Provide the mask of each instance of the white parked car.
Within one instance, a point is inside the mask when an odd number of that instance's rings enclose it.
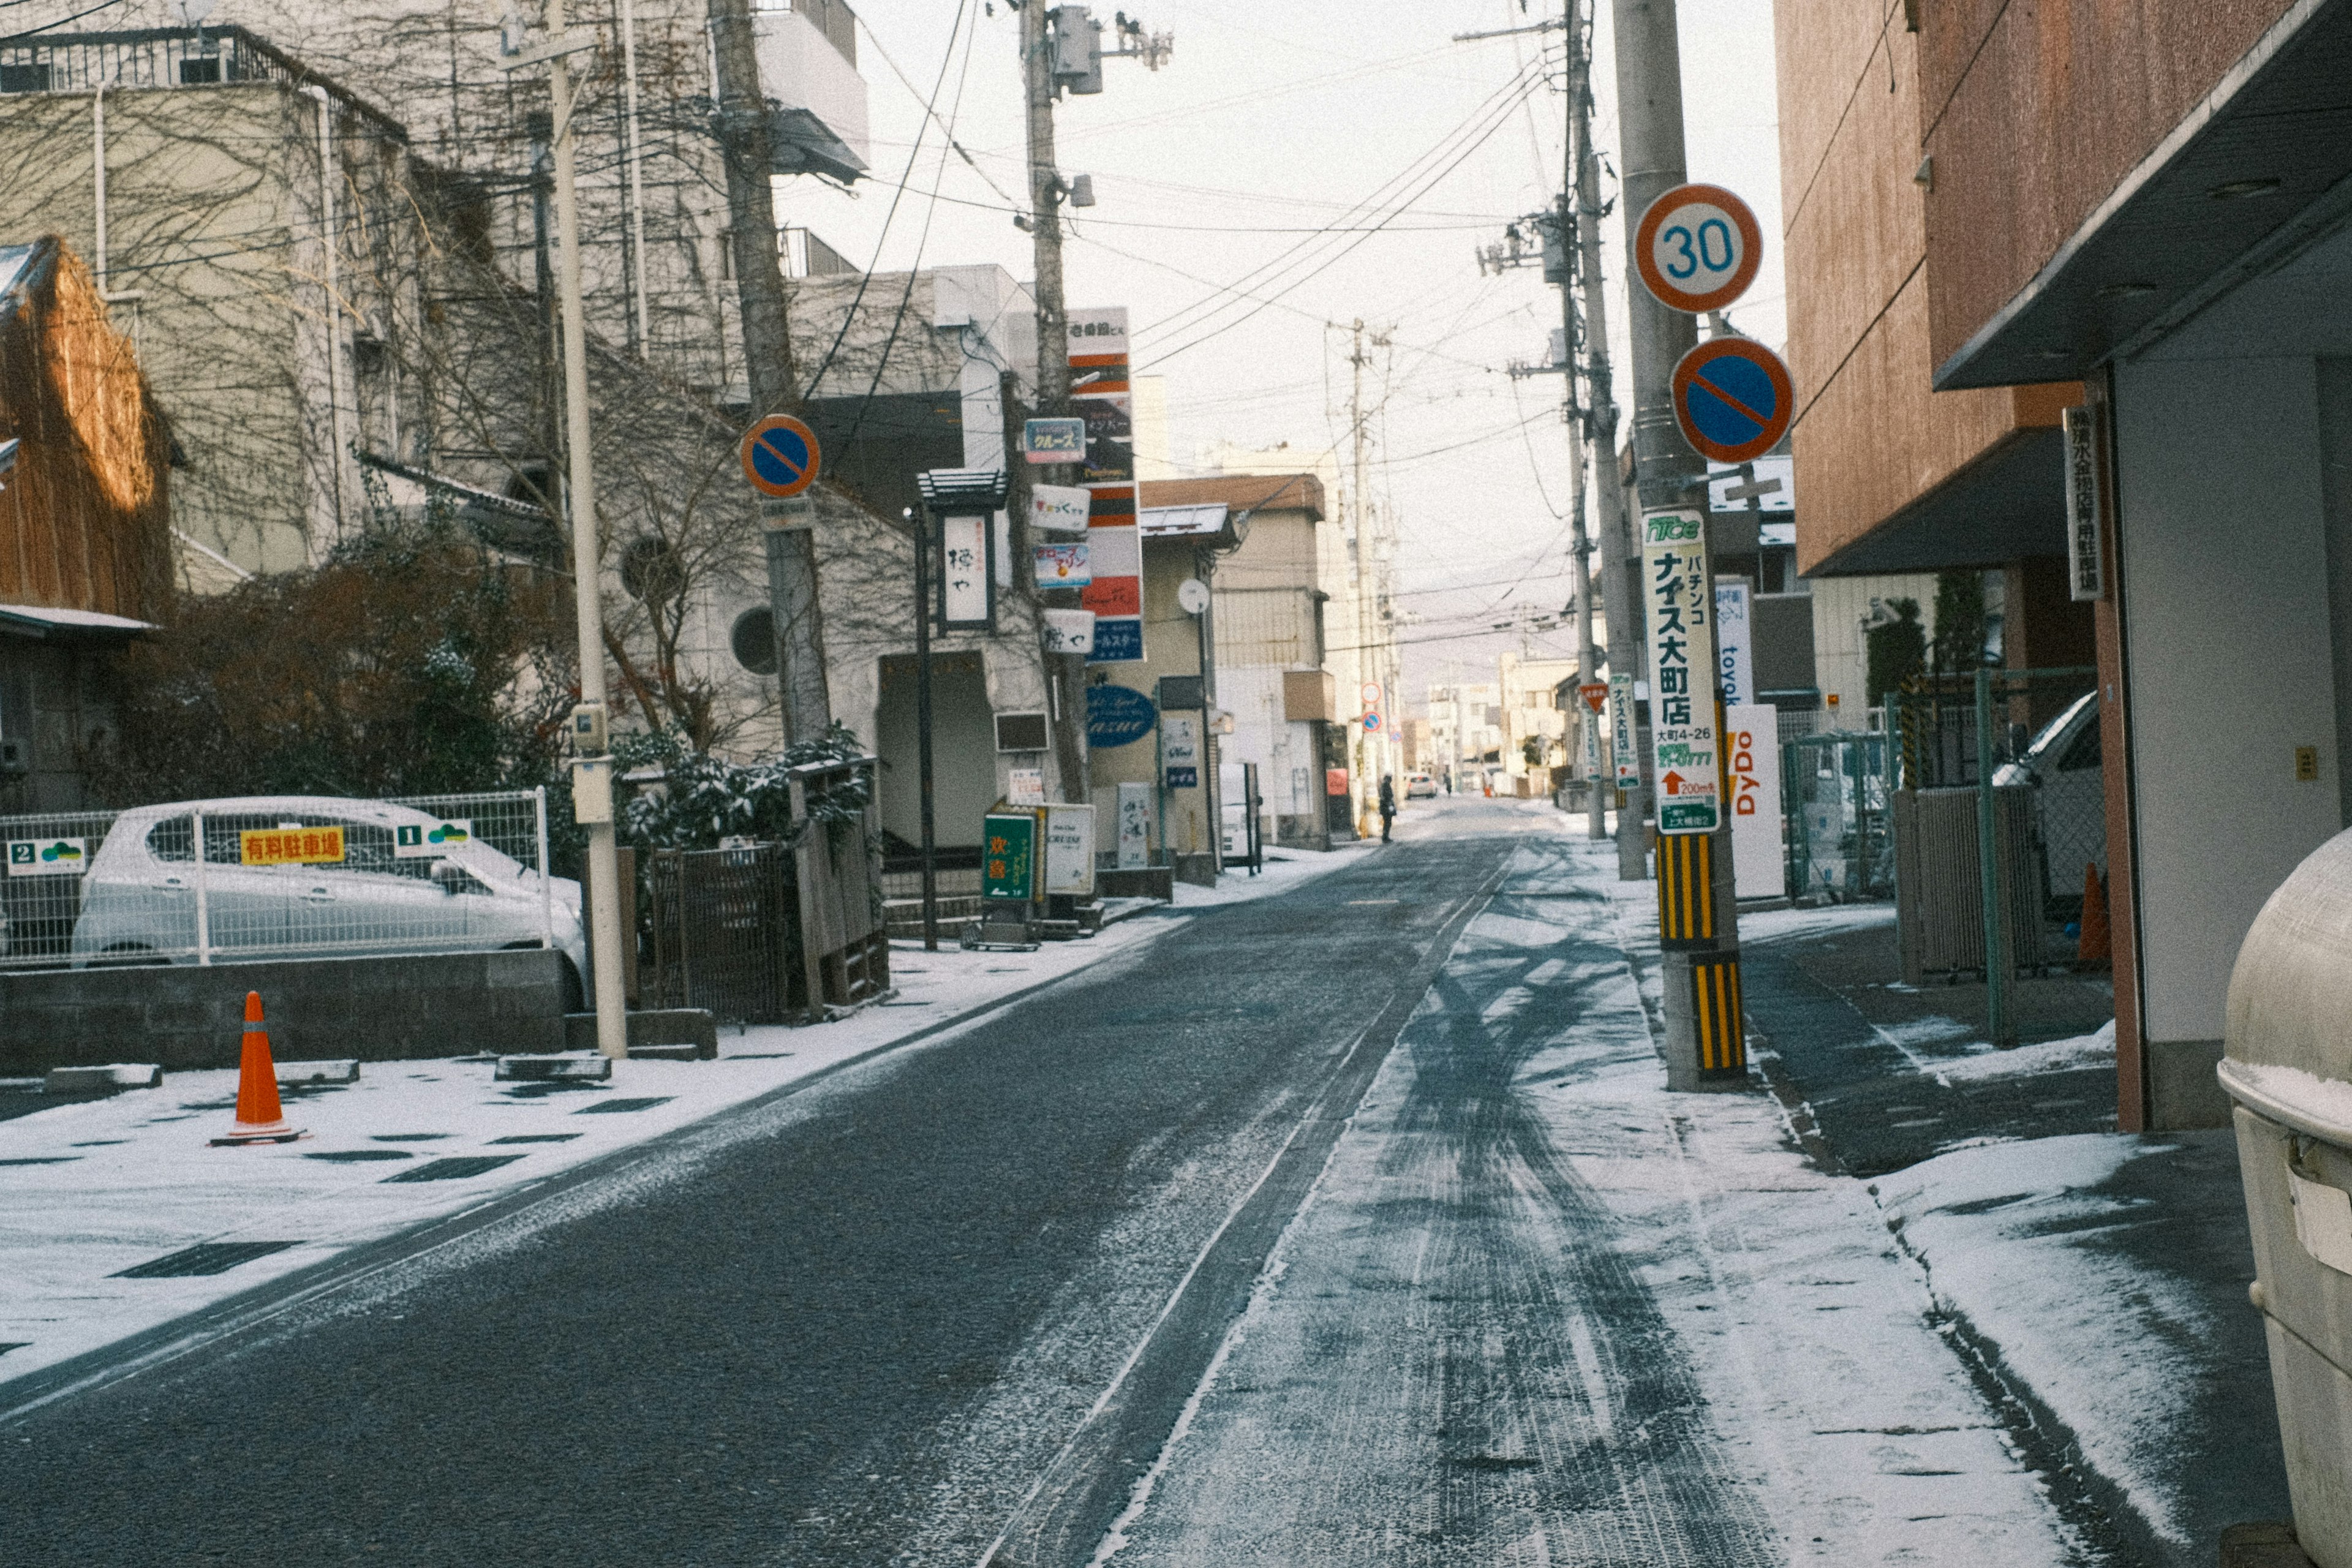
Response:
[[[2026,785],[2034,788],[2037,834],[2044,863],[2045,896],[2054,907],[2068,908],[2080,899],[2085,864],[2095,866],[2103,879],[2107,872],[2099,697],[2095,689],[2084,694],[2044,726],[2015,761],[2001,765],[1994,773],[1997,786]]]
[[[1435,780],[1429,773],[1417,772],[1407,774],[1405,794],[1406,799],[1423,798],[1434,798],[1439,793]]]
[[[386,803],[334,797],[268,796],[150,805],[120,813],[81,880],[80,905],[72,937],[73,964],[195,963],[198,944],[194,816],[205,816],[204,892],[206,944],[216,960],[436,952],[540,946],[549,935],[572,965],[571,984],[585,981],[589,968],[578,882],[550,879],[485,843],[454,835],[431,813]],[[251,865],[244,848],[248,832],[288,836],[255,846],[264,856],[299,852],[289,839],[308,832],[310,853],[334,844],[331,830],[341,831],[340,860]]]

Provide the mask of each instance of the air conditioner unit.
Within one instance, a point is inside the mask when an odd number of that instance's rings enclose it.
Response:
[[[0,775],[19,775],[28,773],[31,768],[31,753],[29,742],[26,738],[0,738]]]

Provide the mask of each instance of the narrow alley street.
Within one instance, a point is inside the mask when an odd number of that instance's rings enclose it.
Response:
[[[600,1179],[436,1235],[435,1247],[268,1325],[26,1415],[8,1429],[11,1563],[198,1562],[249,1551],[224,1521],[267,1521],[271,1555],[289,1561],[899,1563],[2053,1563],[2086,1559],[1928,1321],[1927,1293],[1856,1183],[1809,1166],[1767,1095],[1664,1096],[1639,985],[1655,953],[1612,897],[1603,865],[1543,806],[1461,799],[1413,816],[1397,843],[1285,895],[1192,915],[1178,929],[978,1023],[685,1131]]]

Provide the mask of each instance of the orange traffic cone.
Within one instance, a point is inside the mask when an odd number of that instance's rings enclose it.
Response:
[[[2077,962],[2103,963],[2111,962],[2111,929],[2103,889],[2095,864],[2086,861]]]
[[[308,1135],[284,1121],[258,992],[248,992],[246,1005],[239,1085],[235,1122],[227,1134],[209,1140],[215,1146],[292,1142]]]

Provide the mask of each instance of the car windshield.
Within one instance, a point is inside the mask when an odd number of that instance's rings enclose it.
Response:
[[[2086,708],[2096,701],[2097,694],[2095,690],[2084,694],[2047,724],[2032,741],[2024,754],[2024,761],[2042,761]]]

